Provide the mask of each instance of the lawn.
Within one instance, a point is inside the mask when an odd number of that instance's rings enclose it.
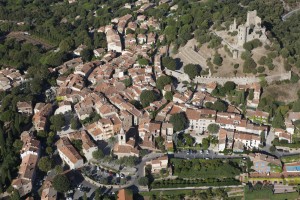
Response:
[[[285,163],[299,162],[300,160],[300,154],[296,154],[298,155],[285,156],[281,157],[281,161]]]
[[[143,196],[144,199],[148,199],[155,195],[156,197],[156,199],[182,199],[182,197],[192,196],[197,197],[201,196],[201,193],[206,193],[207,195],[208,190],[206,189],[194,189],[192,190],[177,190],[159,191],[154,191],[144,192],[140,192],[139,195]],[[232,200],[242,200],[243,198],[243,194],[240,195],[242,196],[228,197],[225,199]],[[215,189],[211,189],[212,193],[211,194],[215,197],[212,199],[221,199],[217,197],[220,197],[217,193]],[[224,190],[227,192],[228,192],[228,190]]]
[[[171,190],[167,191],[153,191],[145,192],[141,192],[139,193],[143,196],[148,196],[160,194],[163,195],[182,195],[180,194],[191,195],[193,192],[193,190]],[[199,191],[203,191],[201,190],[196,190]],[[206,191],[205,189],[204,191]]]
[[[245,200],[279,200],[283,200],[287,199],[290,200],[294,200],[298,198],[299,198],[299,194],[297,192],[281,194],[272,194],[274,193],[270,190],[265,190],[261,189],[263,190],[256,190],[252,192],[246,191],[245,189]]]

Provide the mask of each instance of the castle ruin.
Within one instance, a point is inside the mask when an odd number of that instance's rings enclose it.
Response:
[[[247,19],[246,23],[241,25],[237,26],[236,21],[235,19],[234,22],[231,26],[230,24],[230,32],[238,31],[237,38],[237,45],[241,47],[245,44],[244,43],[248,42],[252,40],[257,39],[262,40],[260,41],[265,42],[267,39],[265,32],[266,31],[265,27],[261,27],[261,18],[257,16],[257,11],[255,10],[253,11],[249,11],[247,14]]]
[[[216,32],[214,33],[223,39],[222,44],[227,46],[233,55],[234,59],[238,58],[245,49],[243,47],[244,44],[255,39],[259,39],[262,43],[266,43],[267,41],[266,32],[266,28],[261,26],[261,18],[257,16],[257,11],[255,10],[253,11],[248,11],[247,16],[247,20],[245,24],[237,25],[236,19],[235,18],[233,24],[231,24],[229,28],[229,32],[234,33],[232,32],[237,32],[237,35],[233,36],[229,36],[227,31],[222,31]]]

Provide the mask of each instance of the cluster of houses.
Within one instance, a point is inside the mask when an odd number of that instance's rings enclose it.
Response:
[[[5,69],[1,69],[0,72],[0,91],[8,91],[13,88],[20,85],[21,84],[26,80],[25,75],[22,75],[18,70],[11,68],[7,68]]]
[[[24,143],[20,152],[20,156],[22,160],[21,164],[19,168],[18,175],[12,182],[12,187],[18,191],[21,197],[29,193],[32,189],[34,185],[35,177],[36,179],[37,164],[40,157],[41,148],[40,143],[40,141],[34,138],[33,134],[29,132],[23,132],[21,135],[21,141]]]
[[[88,160],[92,159],[91,152],[98,150],[94,142],[102,140],[107,140],[112,137],[118,135],[118,141],[113,149],[115,155],[119,157],[128,156],[139,156],[139,150],[144,149],[157,151],[156,137],[163,137],[166,149],[171,151],[173,147],[173,126],[169,120],[173,114],[184,112],[189,122],[186,131],[195,137],[203,138],[208,132],[208,125],[213,124],[218,124],[221,130],[214,135],[219,139],[218,150],[232,149],[239,152],[245,149],[257,148],[261,142],[261,136],[266,137],[270,129],[268,126],[257,124],[255,120],[260,119],[268,120],[269,114],[256,109],[260,100],[261,88],[258,83],[246,85],[238,85],[237,90],[249,91],[253,92],[253,97],[247,99],[247,107],[246,118],[244,118],[239,109],[229,104],[227,112],[219,112],[205,107],[206,103],[215,103],[218,99],[210,94],[217,87],[217,83],[209,83],[198,86],[196,91],[187,90],[183,92],[176,91],[171,83],[163,88],[162,93],[173,92],[173,101],[168,102],[164,99],[153,102],[147,107],[143,109],[137,109],[133,102],[140,101],[140,96],[143,90],[153,90],[159,92],[156,86],[156,79],[164,74],[160,60],[166,51],[166,47],[160,47],[154,58],[153,64],[143,65],[137,61],[142,58],[151,60],[148,53],[153,51],[158,40],[163,40],[163,37],[158,37],[154,31],[149,31],[149,26],[153,30],[159,29],[160,25],[155,19],[146,17],[140,13],[134,21],[132,15],[126,15],[112,20],[112,24],[99,28],[98,31],[106,33],[107,43],[107,49],[98,49],[93,52],[100,59],[84,63],[80,57],[70,60],[51,70],[52,73],[58,73],[57,85],[55,89],[56,99],[59,103],[55,107],[50,103],[37,103],[32,110],[32,102],[18,102],[18,112],[33,116],[33,125],[37,131],[44,131],[49,124],[49,115],[57,114],[75,113],[77,117],[82,123],[84,131],[79,132],[75,130],[61,138],[57,144],[61,158],[72,168],[77,168],[83,165],[84,161],[83,156]],[[294,121],[297,120],[297,113],[289,113],[286,123],[287,130],[275,130],[275,135],[281,139],[286,139],[290,142]],[[70,142],[70,138],[84,140],[84,155],[78,154]],[[85,46],[81,45],[73,52],[78,56]],[[134,125],[138,130],[138,135],[132,135],[130,129]],[[138,29],[146,30],[143,36],[134,32]],[[95,115],[99,116],[96,121],[91,118]]]

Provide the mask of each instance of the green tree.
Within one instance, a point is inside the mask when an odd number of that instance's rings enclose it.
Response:
[[[172,123],[174,131],[180,131],[185,129],[188,124],[188,121],[186,117],[185,113],[181,112],[183,113],[179,113],[173,114],[170,118],[170,123]]]
[[[88,199],[87,196],[86,192],[84,192],[83,199],[83,200],[87,200]]]
[[[223,59],[220,54],[216,53],[214,56],[213,61],[214,64],[220,66],[222,65]]]
[[[270,151],[270,152],[274,153],[276,151],[276,147],[272,145],[272,147],[271,145],[269,149]]]
[[[63,167],[60,165],[56,165],[54,168],[56,174],[61,174],[63,171]]]
[[[257,66],[257,65],[253,59],[252,58],[248,58],[250,59],[246,59],[244,62],[243,67],[243,72],[246,73],[251,73]]]
[[[41,171],[46,172],[50,171],[53,167],[53,162],[51,158],[47,156],[40,158],[39,163],[38,161],[38,166]]]
[[[130,87],[132,84],[132,78],[130,77],[128,78],[123,80],[122,82],[124,83],[125,87]]]
[[[140,66],[145,66],[149,65],[149,60],[148,60],[144,58],[140,58],[139,60],[138,58],[138,62]]]
[[[200,75],[201,71],[201,69],[199,65],[189,64],[185,66],[184,67],[184,73],[186,73],[188,75],[190,79],[194,79],[195,77]]]
[[[149,182],[149,181],[148,177],[140,177],[138,181],[138,184],[144,186],[148,186]]]
[[[254,90],[252,89],[249,90],[248,98],[249,100],[253,100],[254,96]]]
[[[83,61],[88,62],[86,61],[91,61],[93,55],[92,50],[88,48],[84,48],[81,52],[80,54],[83,60]]]
[[[50,117],[51,127],[50,125],[51,130],[56,131],[61,131],[62,128],[65,124],[65,119],[63,114],[56,114],[58,115],[54,115]]]
[[[157,78],[156,83],[156,87],[161,90],[167,85],[172,83],[172,78],[169,76],[161,76]]]
[[[95,200],[100,200],[100,188],[97,188],[95,191]]]
[[[53,148],[49,146],[47,147],[46,148],[46,152],[48,155],[52,155],[53,151]]]
[[[21,198],[19,192],[16,190],[14,190],[10,198],[10,200],[20,200]]]
[[[156,92],[149,90],[143,90],[140,96],[140,100],[143,107],[146,107],[150,105],[150,103],[154,102],[154,101],[158,100],[158,94]]]
[[[163,137],[159,136],[155,138],[156,145],[157,145],[159,149],[163,151],[164,149],[165,151],[165,141]]]
[[[219,132],[220,126],[217,124],[209,124],[208,127],[208,131],[213,134],[215,134]]]
[[[285,128],[284,119],[284,118],[281,113],[280,111],[277,111],[273,119],[272,123],[272,127],[277,128]]]
[[[173,100],[173,93],[171,91],[167,91],[164,96],[166,100],[171,101]]]
[[[232,81],[228,81],[224,84],[224,88],[226,92],[232,91],[236,88],[236,84]]]
[[[215,111],[223,112],[227,110],[227,106],[226,103],[225,103],[221,100],[218,99],[213,105],[212,109],[217,110]]]
[[[63,40],[62,40],[59,45],[59,47],[60,51],[67,52],[71,50],[74,46],[74,42],[72,38],[67,38]]]
[[[104,157],[104,154],[102,150],[98,149],[98,150],[93,152],[92,155],[94,159],[98,160]]]
[[[189,134],[185,133],[184,135],[183,133],[183,136],[185,140],[187,146],[192,146],[195,142],[195,138],[193,137]]]
[[[210,145],[210,141],[209,138],[203,138],[202,143],[202,148],[204,149],[208,149]]]
[[[173,71],[177,69],[177,65],[175,60],[173,58],[169,57],[163,57],[162,60],[162,66],[170,70],[174,70]]]
[[[164,31],[164,33],[168,42],[169,43],[170,43],[176,40],[177,34],[177,30],[176,26],[167,26]]]
[[[294,102],[292,108],[293,111],[296,112],[300,112],[300,100],[298,100]]]
[[[71,126],[71,129],[76,130],[80,128],[81,126],[81,124],[77,118],[72,118],[70,122]]]
[[[70,182],[66,175],[62,174],[58,175],[56,175],[53,180],[53,186],[56,191],[63,193],[67,192],[70,188]]]

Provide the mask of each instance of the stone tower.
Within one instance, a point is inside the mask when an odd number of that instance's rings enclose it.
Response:
[[[125,145],[126,143],[126,135],[124,130],[123,127],[122,127],[119,134],[118,135],[118,141],[119,145]]]
[[[245,25],[248,26],[253,25],[257,26],[255,25],[260,25],[261,23],[261,17],[260,19],[257,15],[257,11],[255,10],[253,11],[251,11],[247,12],[247,20]]]
[[[242,25],[241,24],[238,28],[238,36],[237,34],[238,40],[238,44],[239,46],[243,46],[243,45],[247,40],[247,34],[248,28],[246,26]]]
[[[237,27],[236,20],[235,18],[233,24],[230,25],[230,28],[229,28],[231,32],[237,31]]]

